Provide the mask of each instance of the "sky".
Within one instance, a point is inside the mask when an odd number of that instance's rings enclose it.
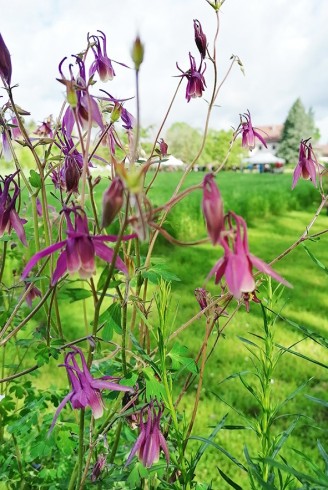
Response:
[[[110,58],[132,66],[130,52],[133,41],[138,33],[145,46],[145,55],[140,74],[141,124],[145,127],[151,125],[157,128],[165,114],[178,82],[176,61],[183,70],[189,69],[189,51],[198,58],[198,52],[194,42],[193,18],[200,21],[212,50],[216,21],[214,11],[205,0],[91,0],[30,0],[26,2],[22,0],[0,1],[0,31],[11,54],[13,70],[12,83],[20,85],[15,91],[15,100],[23,108],[30,111],[35,122],[41,121],[51,114],[58,115],[64,96],[63,86],[55,79],[59,77],[58,64],[66,56],[80,52],[85,48],[87,33],[95,34],[98,28],[107,34],[107,50]],[[327,38],[328,0],[226,0],[221,8],[219,37],[217,44],[219,79],[224,79],[232,54],[239,56],[244,66],[245,76],[236,65],[222,87],[210,123],[212,129],[225,129],[238,126],[239,114],[249,109],[255,126],[283,123],[292,104],[299,96],[306,109],[313,108],[317,125],[320,130],[322,143],[328,143],[328,75]],[[211,62],[207,61],[205,76],[208,85],[203,98],[192,99],[188,104],[185,99],[185,79],[163,131],[176,121],[183,121],[197,128],[203,127],[211,85],[213,79]],[[99,94],[99,88],[105,89],[117,98],[133,97],[135,93],[134,71],[115,64],[116,78],[105,84],[96,83],[91,93]],[[135,114],[135,99],[125,105],[131,112]]]

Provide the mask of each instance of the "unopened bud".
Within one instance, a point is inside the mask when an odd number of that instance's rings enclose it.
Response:
[[[78,193],[78,186],[81,174],[81,172],[77,164],[73,158],[69,158],[66,163],[65,178],[66,190],[67,192],[71,192]]]
[[[195,42],[200,53],[202,58],[205,58],[206,54],[207,42],[206,36],[203,31],[202,28],[201,23],[196,19],[192,22],[194,22],[194,24]]]
[[[163,138],[162,137],[159,141],[160,153],[162,157],[165,157],[167,154],[168,150],[168,146],[166,142],[165,142]]]
[[[132,54],[132,59],[135,65],[135,69],[138,71],[143,61],[144,55],[144,46],[141,42],[141,41],[138,35],[133,45],[131,56]]]
[[[0,76],[6,84],[10,85],[12,72],[11,57],[8,49],[0,33]]]
[[[111,117],[110,119],[112,123],[114,123],[118,121],[120,119],[122,111],[122,105],[116,102],[111,113]]]
[[[198,302],[201,309],[202,310],[204,310],[208,305],[208,295],[207,291],[203,288],[196,288],[194,292],[196,299]]]
[[[120,177],[115,177],[109,187],[105,192],[103,196],[103,208],[102,227],[107,227],[114,219],[119,212],[123,204],[124,195],[124,186],[122,181]]]

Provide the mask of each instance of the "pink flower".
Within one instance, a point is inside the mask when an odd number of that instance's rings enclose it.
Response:
[[[306,180],[311,180],[314,186],[316,187],[317,173],[323,168],[318,162],[314,154],[311,143],[308,144],[309,139],[301,141],[299,149],[299,158],[298,163],[294,171],[293,177],[292,190],[295,187],[300,177]]]
[[[288,282],[279,275],[267,264],[260,259],[249,252],[246,223],[242,217],[238,216],[231,211],[228,215],[231,223],[231,218],[236,222],[236,227],[234,230],[231,226],[232,246],[229,245],[229,236],[226,232],[225,237],[220,239],[220,243],[224,249],[224,255],[215,265],[209,273],[209,277],[215,274],[215,281],[216,285],[225,275],[226,282],[229,290],[234,297],[239,300],[245,293],[252,293],[255,289],[256,285],[252,272],[253,267],[266,274],[288,287],[293,287]]]
[[[216,245],[219,241],[221,232],[224,226],[224,220],[223,203],[220,192],[214,180],[214,177],[211,173],[205,176],[203,183],[203,197],[202,206],[203,212],[205,219],[209,236],[213,244]]]
[[[150,467],[159,460],[160,450],[162,448],[168,464],[169,462],[169,454],[167,444],[163,435],[160,429],[160,421],[163,411],[163,409],[159,407],[157,413],[153,401],[146,408],[142,409],[140,416],[140,433],[133,447],[127,460],[126,465],[130,464],[130,463],[137,452],[139,459],[145,467]]]
[[[107,262],[111,262],[114,255],[113,249],[107,247],[103,242],[115,242],[118,236],[112,235],[90,235],[88,228],[88,222],[85,213],[78,207],[64,209],[67,223],[67,239],[54,244],[35,254],[27,264],[22,274],[22,279],[26,278],[30,271],[39,260],[53,253],[58,250],[63,249],[59,256],[55,270],[53,274],[51,284],[56,284],[61,277],[67,272],[71,274],[78,272],[81,278],[89,278],[96,272],[95,261],[95,256],[99,257]],[[127,269],[121,258],[117,256],[115,263],[115,267],[127,275]],[[122,237],[122,240],[129,240],[137,235],[131,234]],[[69,214],[73,213],[75,220],[74,227]]]
[[[50,428],[49,433],[50,434],[54,426],[61,411],[69,400],[73,409],[83,409],[90,407],[95,419],[99,418],[103,415],[104,407],[101,395],[101,390],[106,389],[113,391],[125,391],[123,392],[134,391],[131,387],[124,386],[110,380],[118,380],[109,376],[104,376],[95,380],[89,370],[84,356],[80,348],[73,347],[73,350],[66,354],[63,366],[66,368],[68,376],[72,389],[64,398],[56,410],[53,421]],[[80,356],[82,370],[76,360],[76,356]]]
[[[252,125],[251,116],[249,110],[244,114],[240,117],[245,117],[245,121],[241,122],[242,142],[242,146],[248,148],[252,151],[255,147],[255,138],[258,138],[263,145],[267,148],[266,142],[265,141],[261,135],[256,131]]]

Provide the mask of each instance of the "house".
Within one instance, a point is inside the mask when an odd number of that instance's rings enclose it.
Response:
[[[256,129],[264,138],[267,144],[267,148],[258,140],[256,138],[255,147],[251,154],[254,154],[261,151],[266,152],[273,153],[271,154],[276,155],[282,135],[283,128],[283,124],[278,124],[274,125],[260,126],[256,127]]]

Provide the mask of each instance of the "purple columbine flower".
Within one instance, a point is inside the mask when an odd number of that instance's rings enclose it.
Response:
[[[266,143],[264,139],[254,128],[252,124],[250,112],[248,109],[247,113],[243,114],[241,117],[245,119],[244,121],[241,121],[241,127],[240,131],[242,132],[242,146],[248,148],[252,151],[255,147],[255,138],[258,138],[263,145],[267,148]]]
[[[62,78],[57,80],[66,86],[67,94],[67,100],[69,104],[64,115],[65,125],[69,136],[70,136],[75,122],[74,112],[78,120],[82,127],[86,127],[90,120],[93,125],[98,125],[102,131],[104,128],[101,113],[95,98],[88,93],[89,85],[90,80],[86,80],[85,63],[79,56],[73,56],[78,64],[79,70],[78,76],[75,78],[73,72],[73,64],[69,65],[70,80],[64,76],[62,69],[62,65],[67,58],[64,58],[59,65],[59,71]]]
[[[90,478],[92,482],[96,482],[99,477],[101,473],[106,465],[106,456],[103,454],[99,454],[99,455],[96,462],[93,467],[91,476]]]
[[[114,378],[110,376],[106,376],[96,379],[92,376],[88,368],[83,352],[78,348],[74,346],[72,351],[66,354],[63,366],[66,368],[68,376],[72,389],[64,398],[56,410],[49,432],[50,434],[54,426],[61,411],[69,400],[73,409],[84,409],[90,406],[94,418],[97,419],[103,415],[104,407],[101,394],[101,390],[122,391],[124,392],[133,391],[131,387],[120,385],[116,382],[118,378]],[[82,370],[75,357],[79,355],[82,368]]]
[[[0,36],[0,76],[5,84],[10,85],[12,72],[11,57],[9,51],[3,39],[1,33]]]
[[[89,77],[92,77],[97,71],[102,82],[106,82],[113,79],[115,73],[110,59],[107,54],[106,42],[106,35],[102,31],[98,30],[100,34],[99,36],[89,36],[88,39],[89,43],[93,41],[95,44],[95,46],[91,45],[95,58],[89,70]]]
[[[31,285],[31,288],[27,294],[25,298],[25,300],[30,309],[31,307],[32,309],[32,301],[37,297],[41,297],[42,295],[41,291],[35,286],[28,282],[25,282],[25,290],[27,290]]]
[[[195,42],[199,51],[201,55],[202,59],[204,59],[206,55],[207,41],[206,36],[204,33],[202,29],[201,23],[196,19],[193,20],[194,25]]]
[[[57,262],[55,270],[52,277],[51,284],[56,284],[61,277],[67,272],[71,274],[78,272],[81,278],[89,278],[96,273],[95,259],[96,255],[107,262],[112,262],[114,254],[114,250],[106,246],[104,242],[114,242],[118,239],[116,235],[90,235],[88,228],[88,222],[87,217],[80,207],[76,207],[64,209],[67,225],[67,239],[54,244],[35,254],[30,260],[25,267],[21,277],[25,279],[31,270],[40,259],[52,254],[58,250],[62,249]],[[116,256],[115,267],[125,274],[128,274],[126,266],[120,257]],[[122,236],[122,240],[128,240],[137,236],[134,234]],[[71,212],[74,216],[75,220],[74,226],[70,217]]]
[[[36,128],[35,133],[36,134],[41,137],[44,138],[53,138],[53,133],[52,126],[53,124],[52,115],[45,120]]]
[[[14,179],[15,175],[19,172],[17,172],[4,178],[0,175],[0,236],[1,238],[6,231],[9,235],[13,228],[16,232],[18,237],[23,244],[23,245],[27,246],[26,235],[23,226],[27,221],[25,219],[21,219],[15,209],[16,203],[20,190]],[[11,196],[10,189],[11,184],[14,188]]]
[[[308,144],[309,139],[301,141],[299,149],[299,158],[298,163],[294,170],[292,188],[293,190],[296,185],[300,177],[306,180],[311,180],[314,186],[317,187],[317,174],[323,168],[318,162],[313,151],[311,143]]]
[[[160,449],[162,449],[166,458],[167,464],[169,464],[169,453],[166,441],[160,429],[160,420],[163,413],[163,408],[158,405],[157,412],[153,402],[151,402],[148,406],[141,410],[140,416],[139,435],[133,447],[127,460],[126,465],[130,464],[135,454],[137,454],[139,459],[145,467],[149,468],[150,467],[159,460]]]
[[[205,176],[203,183],[203,194],[202,207],[207,227],[209,237],[214,245],[219,243],[221,232],[224,227],[224,218],[223,203],[220,192],[215,182],[213,174],[209,174]]]
[[[58,135],[59,142],[55,142],[60,149],[64,156],[64,161],[60,170],[52,170],[52,180],[57,188],[61,188],[69,192],[78,193],[78,186],[83,167],[83,155],[77,150],[72,138],[67,130],[65,125],[63,124],[61,135]]]
[[[202,72],[202,60],[199,67],[197,70],[196,65],[195,58],[189,52],[190,64],[190,68],[187,72],[183,72],[176,63],[177,68],[184,74],[178,76],[187,77],[186,98],[188,103],[191,98],[201,97],[204,90],[205,90],[206,84],[204,76],[204,73],[206,69],[206,65],[204,62],[204,68]]]
[[[252,272],[253,266],[265,274],[269,275],[279,282],[289,287],[293,286],[279,275],[267,264],[249,252],[246,223],[242,217],[238,216],[234,213],[230,212],[228,217],[230,223],[232,218],[236,224],[235,230],[230,230],[233,235],[233,239],[232,247],[229,246],[229,238],[228,234],[219,240],[224,250],[224,255],[215,265],[209,273],[209,277],[215,274],[215,281],[216,285],[225,275],[226,282],[229,290],[238,301],[242,297],[244,293],[252,293],[255,289],[256,284]]]

